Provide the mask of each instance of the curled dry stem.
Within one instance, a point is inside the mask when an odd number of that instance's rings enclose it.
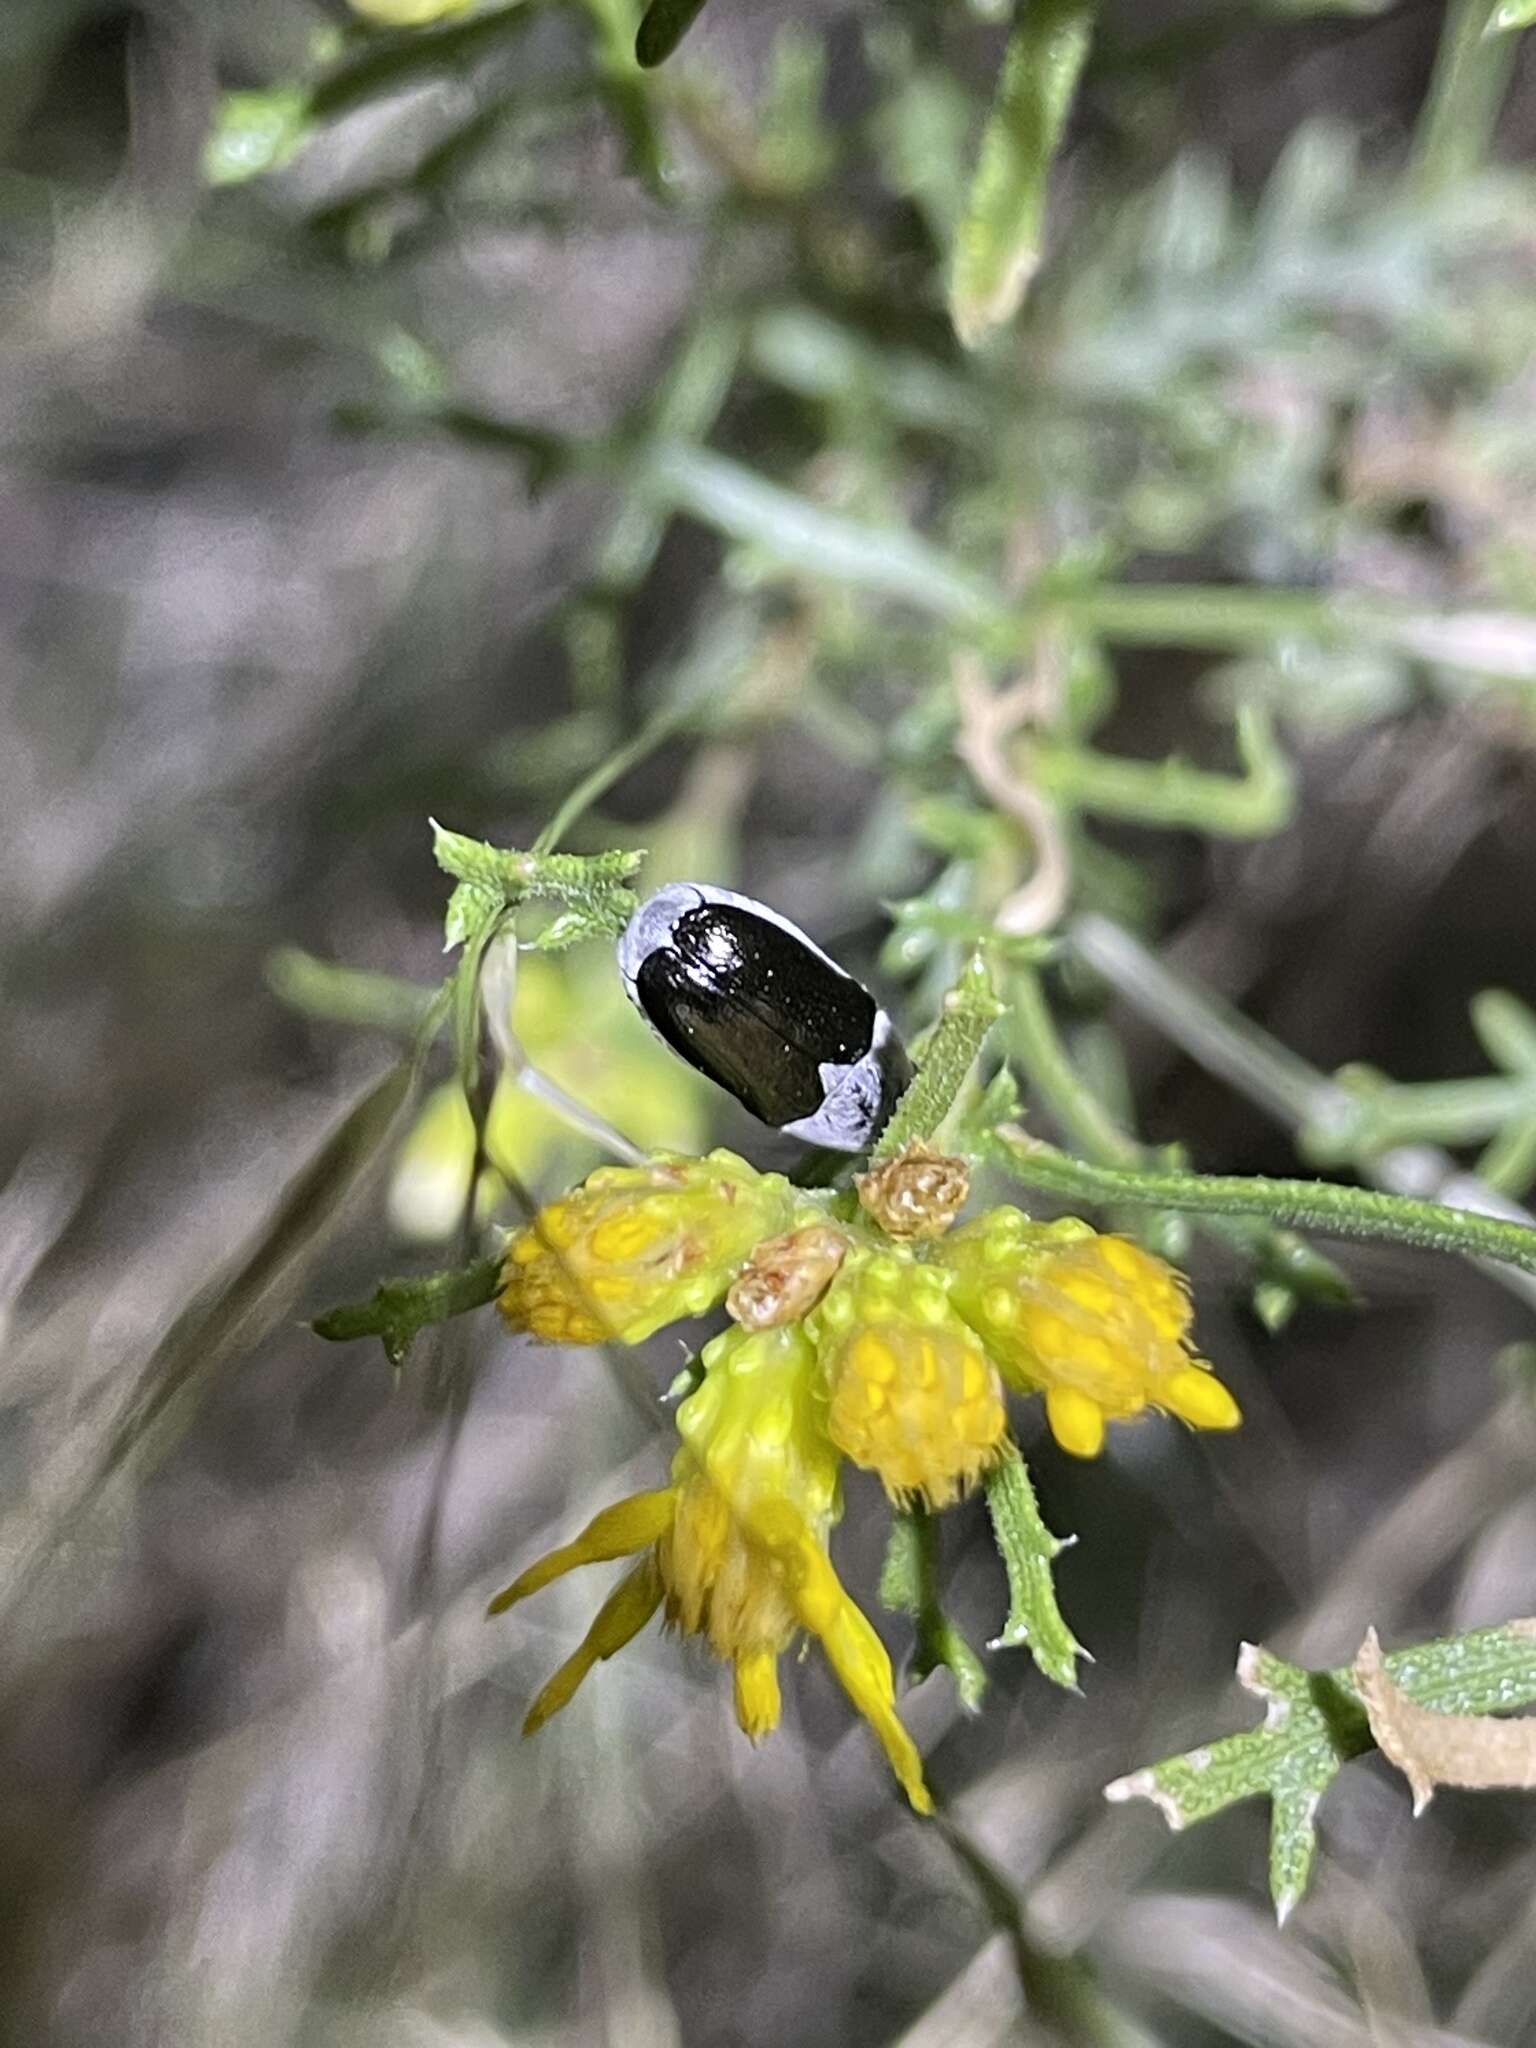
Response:
[[[1035,853],[1034,874],[999,906],[994,919],[997,930],[1011,936],[1031,936],[1054,927],[1066,907],[1071,885],[1070,860],[1059,814],[1023,767],[1010,762],[1004,744],[1025,727],[1041,723],[1059,702],[1063,652],[1054,638],[1042,637],[1035,669],[999,693],[991,688],[980,659],[970,650],[955,654],[952,664],[953,687],[961,720],[955,750],[986,795],[1027,833]]]

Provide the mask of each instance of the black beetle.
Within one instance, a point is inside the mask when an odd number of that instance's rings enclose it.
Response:
[[[911,1065],[889,1016],[869,993],[791,922],[759,902],[712,885],[679,882],[660,889],[638,908],[619,940],[618,961],[628,995],[658,1035],[698,1070],[729,1091],[757,1118],[811,1144],[845,1152],[860,1152],[873,1143],[913,1075]]]

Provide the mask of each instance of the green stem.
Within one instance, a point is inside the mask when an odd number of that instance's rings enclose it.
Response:
[[[402,1364],[413,1340],[423,1329],[486,1305],[497,1295],[503,1259],[500,1253],[460,1267],[421,1276],[383,1281],[366,1301],[341,1305],[314,1320],[312,1327],[317,1335],[329,1341],[342,1342],[372,1336],[380,1337],[392,1365]]]
[[[1536,1115],[1512,1123],[1499,1133],[1486,1148],[1476,1164],[1477,1177],[1494,1190],[1514,1200],[1523,1200],[1536,1182]]]
[[[1076,1148],[1102,1165],[1136,1169],[1144,1159],[1141,1146],[1119,1126],[1085,1082],[1066,1051],[1050,1013],[1040,976],[1028,966],[1015,967],[1009,976],[1009,1035],[1032,1087]]]
[[[632,769],[676,734],[687,719],[683,708],[672,703],[648,719],[630,740],[613,751],[574,786],[530,848],[536,856],[549,853],[591,805]]]
[[[1477,673],[1487,673],[1491,640],[1487,615],[1472,615],[1464,633],[1462,616],[1376,599],[1314,591],[1241,586],[1097,585],[1081,589],[1040,588],[1021,603],[1010,602],[995,585],[903,526],[876,526],[832,511],[716,452],[674,442],[657,449],[647,463],[645,485],[655,501],[761,550],[783,571],[865,591],[974,632],[1001,653],[1016,653],[1054,621],[1121,645],[1220,650],[1267,649],[1278,640],[1304,639],[1328,647],[1379,646]],[[1524,613],[1511,620],[1528,627]]]
[[[1090,1165],[1032,1138],[1019,1127],[1000,1127],[991,1149],[998,1162],[1030,1186],[1094,1204],[1134,1203],[1207,1214],[1260,1215],[1274,1222],[1343,1237],[1375,1239],[1501,1262],[1536,1274],[1536,1229],[1432,1202],[1329,1182],[1233,1176],[1207,1176],[1172,1170],[1136,1171]]]
[[[1458,1146],[1487,1140],[1512,1122],[1528,1120],[1536,1111],[1536,1076],[1491,1075],[1439,1082],[1370,1084],[1355,1094],[1356,1114],[1344,1127],[1332,1123],[1313,1139],[1303,1130],[1302,1141],[1309,1157],[1319,1164],[1366,1158],[1402,1144],[1435,1143]]]
[[[1175,757],[1155,762],[1118,758],[1071,745],[1035,745],[1028,755],[1033,777],[1045,794],[1061,804],[1152,826],[1191,829],[1222,837],[1266,837],[1284,828],[1294,813],[1295,779],[1290,760],[1277,740],[1268,707],[1252,704],[1239,707],[1234,734],[1242,772],[1239,776],[1207,772]]]
[[[1417,130],[1409,179],[1421,194],[1442,191],[1475,173],[1486,160],[1518,50],[1515,36],[1488,33],[1497,0],[1452,0],[1443,28],[1432,78]]]
[[[334,118],[389,94],[432,79],[461,76],[468,65],[508,39],[519,36],[537,11],[524,0],[513,0],[510,5],[484,9],[469,20],[436,25],[390,35],[371,35],[362,43],[359,55],[335,69],[313,89],[310,112],[317,118]]]
[[[790,571],[867,590],[946,620],[972,623],[1001,622],[1006,613],[1000,594],[904,527],[875,527],[826,509],[723,455],[675,442],[657,451],[648,472],[653,493],[673,510],[687,514],[741,542],[759,546]]]
[[[971,958],[955,987],[945,996],[942,1014],[930,1036],[916,1075],[871,1156],[877,1161],[893,1157],[911,1142],[935,1138],[959,1099],[993,1022],[1002,1012],[984,959],[979,953]]]

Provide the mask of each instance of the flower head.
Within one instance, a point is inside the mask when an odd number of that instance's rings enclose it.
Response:
[[[1149,1407],[1169,1411],[1196,1429],[1233,1429],[1242,1418],[1232,1395],[1190,1346],[1191,1309],[1184,1282],[1174,1269],[1126,1238],[1100,1235],[1078,1219],[1036,1224],[1014,1208],[999,1207],[944,1239],[936,1255],[955,1276],[954,1304],[986,1345],[1010,1385],[1025,1391],[1043,1390],[1050,1429],[1065,1450],[1089,1458],[1102,1450],[1106,1421],[1136,1416]]]
[[[593,1664],[616,1653],[663,1606],[668,1624],[700,1637],[734,1669],[737,1721],[754,1741],[770,1733],[780,1717],[777,1659],[801,1629],[818,1637],[852,1701],[871,1724],[915,1808],[930,1808],[916,1750],[896,1714],[890,1661],[871,1624],[843,1589],[827,1554],[827,1537],[838,1510],[838,1453],[825,1433],[825,1402],[812,1345],[800,1327],[787,1325],[756,1332],[733,1328],[704,1349],[705,1379],[678,1414],[681,1442],[669,1488],[635,1496],[598,1515],[577,1540],[539,1561],[491,1604],[498,1613],[582,1563],[644,1553],[604,1605],[580,1647],[538,1695],[524,1726],[529,1734],[567,1703]]]
[[[669,1322],[714,1306],[755,1244],[788,1221],[794,1196],[782,1176],[760,1174],[729,1151],[718,1150],[701,1159],[659,1154],[642,1166],[601,1168],[570,1194],[546,1206],[508,1245],[499,1303],[509,1323],[547,1342],[594,1343],[610,1338],[634,1344]]]
[[[830,1403],[829,1429],[833,1442],[859,1466],[878,1472],[889,1493],[899,1501],[919,1497],[935,1508],[945,1506],[971,1487],[1005,1447],[1006,1416],[1000,1379],[980,1340],[950,1304],[955,1275],[893,1246],[888,1252],[864,1250],[846,1258],[837,1280],[807,1323],[825,1373]]]

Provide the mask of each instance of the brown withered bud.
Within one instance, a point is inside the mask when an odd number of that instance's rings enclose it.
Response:
[[[849,1247],[849,1240],[829,1225],[811,1224],[760,1243],[728,1292],[726,1309],[737,1323],[750,1330],[763,1330],[800,1320],[816,1306],[835,1277]]]
[[[919,1140],[908,1145],[897,1155],[855,1178],[859,1199],[866,1212],[890,1237],[905,1239],[941,1236],[954,1222],[969,1195],[969,1169],[963,1158],[941,1154]]]

